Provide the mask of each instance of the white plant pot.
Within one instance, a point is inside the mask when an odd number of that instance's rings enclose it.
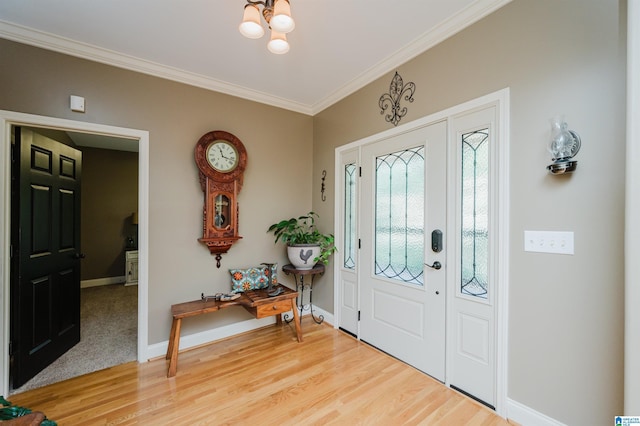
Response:
[[[290,263],[297,269],[305,270],[312,269],[316,263],[314,260],[320,255],[320,246],[316,244],[301,244],[299,245],[287,246],[287,252]]]

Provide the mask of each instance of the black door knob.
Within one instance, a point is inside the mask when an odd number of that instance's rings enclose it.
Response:
[[[432,264],[434,265],[430,265],[425,263],[425,265],[429,267],[430,268],[437,270],[441,269],[442,265],[439,261],[436,261]]]

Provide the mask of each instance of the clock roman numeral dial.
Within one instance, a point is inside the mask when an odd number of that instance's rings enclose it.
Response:
[[[238,160],[238,154],[235,148],[230,144],[224,141],[215,141],[207,148],[206,157],[210,165],[215,169],[221,172],[230,172],[237,166]]]

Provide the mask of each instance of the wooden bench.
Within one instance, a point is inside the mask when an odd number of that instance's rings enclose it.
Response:
[[[283,290],[278,296],[268,297],[266,289],[246,291],[236,300],[225,302],[212,299],[206,300],[198,300],[171,305],[171,311],[173,318],[166,357],[169,361],[167,377],[174,377],[177,371],[178,353],[182,319],[212,312],[233,306],[242,306],[256,318],[258,319],[276,315],[276,324],[281,326],[282,322],[281,314],[293,310],[294,320],[298,343],[303,341],[302,336],[300,318],[296,303],[297,292],[280,285]]]

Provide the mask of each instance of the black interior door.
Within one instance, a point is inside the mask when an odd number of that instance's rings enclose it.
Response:
[[[26,128],[15,127],[14,148],[12,206],[12,243],[13,251],[11,295],[11,368],[12,388],[19,387],[80,341],[80,203],[81,152],[73,148]]]

